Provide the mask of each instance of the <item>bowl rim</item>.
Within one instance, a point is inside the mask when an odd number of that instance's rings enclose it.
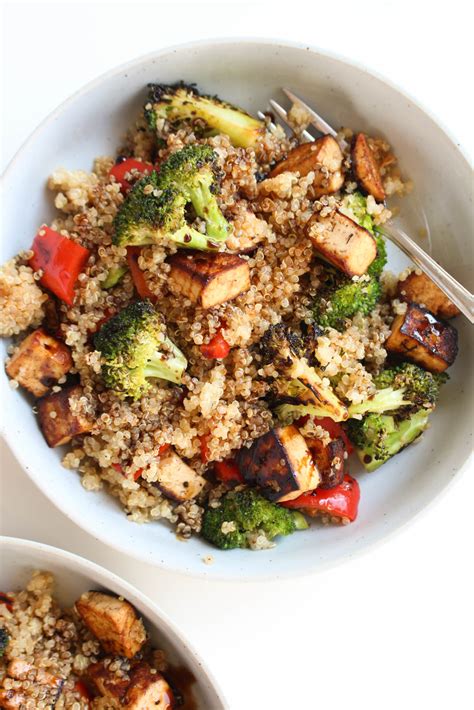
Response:
[[[16,537],[0,535],[0,552],[7,549],[18,553],[18,559],[21,564],[21,556],[23,552],[44,553],[51,558],[63,564],[66,571],[73,574],[77,570],[93,578],[97,582],[105,587],[112,585],[121,590],[120,594],[135,606],[137,599],[148,613],[155,615],[159,621],[159,625],[146,616],[145,621],[160,632],[162,626],[193,657],[209,686],[213,690],[223,709],[228,707],[223,693],[217,681],[204,660],[174,621],[151,599],[128,581],[103,566],[84,557],[60,548],[37,541]]]
[[[316,45],[274,37],[248,36],[244,37],[231,35],[224,37],[212,37],[175,44],[137,56],[111,68],[87,82],[67,97],[46,115],[28,135],[10,159],[2,173],[2,180],[7,178],[19,154],[23,152],[46,125],[52,121],[77,98],[86,93],[105,80],[115,75],[151,59],[159,57],[170,52],[196,48],[207,45],[226,45],[235,43],[248,44],[258,44],[303,50],[322,55],[351,66],[381,81],[409,100],[414,105],[427,115],[429,119],[439,127],[467,163],[471,165],[471,159],[466,149],[434,111],[430,109],[400,85],[377,70],[366,66],[360,60],[355,60],[340,52],[323,49]]]
[[[171,45],[139,56],[113,67],[85,84],[69,96],[47,115],[28,136],[9,161],[1,177],[2,184],[6,182],[18,159],[34,142],[43,129],[51,123],[77,99],[106,80],[143,63],[173,52],[214,45],[221,46],[232,44],[262,45],[301,50],[324,56],[355,68],[387,85],[425,114],[432,123],[441,130],[454,148],[470,168],[471,163],[467,152],[434,113],[397,84],[380,73],[338,52],[323,49],[307,43],[276,38],[227,36],[229,37],[208,38]],[[376,546],[387,543],[392,537],[403,530],[431,508],[452,486],[470,466],[474,456],[471,452],[458,470],[430,500],[423,504],[421,508],[408,519],[396,525],[390,532],[354,551],[344,552],[335,559],[318,563],[317,567],[306,568],[275,574],[268,572],[256,575],[244,576],[219,572],[215,567],[211,573],[208,566],[202,565],[203,569],[192,569],[158,561],[150,562],[148,557],[135,548],[132,553],[131,546],[114,543],[114,538],[101,534],[99,539],[102,543],[135,559],[191,578],[230,582],[238,581],[247,583],[300,578],[325,571],[348,560],[370,552]],[[0,425],[0,432],[17,461],[42,494],[63,514],[62,510],[56,503],[53,496],[41,486],[41,479],[30,466],[27,455],[20,443],[14,436],[8,436],[9,426],[4,420]],[[68,516],[79,528],[87,533],[92,534],[83,520],[75,511],[68,511]]]

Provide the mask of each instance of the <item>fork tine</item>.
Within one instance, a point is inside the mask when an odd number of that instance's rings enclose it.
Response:
[[[263,121],[268,121],[269,116],[263,112],[259,110],[257,113],[258,118]],[[271,130],[275,130],[277,126],[276,125],[273,121],[269,121],[269,126]]]
[[[337,139],[337,132],[318,114],[309,106],[292,92],[284,87],[282,90],[292,103],[299,105],[306,111],[311,118],[311,124],[315,126],[321,133],[328,134]],[[339,140],[340,148],[346,149],[348,146],[347,142],[343,139]]]
[[[288,120],[288,115],[286,110],[279,104],[275,100],[271,99],[269,101],[270,105],[273,110],[284,124],[291,129],[291,126]],[[304,139],[309,142],[314,141],[314,137],[307,131],[305,130],[301,133]]]

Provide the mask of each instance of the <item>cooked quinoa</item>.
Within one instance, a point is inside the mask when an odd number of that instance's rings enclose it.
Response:
[[[115,155],[96,158],[91,172],[59,168],[47,180],[58,214],[49,227],[91,252],[77,279],[73,305],[57,299],[55,333],[71,351],[73,364],[70,374],[80,383],[81,393],[68,401],[71,414],[93,422],[81,436],[73,437],[62,461],[66,468],[78,471],[84,487],[93,492],[105,487],[121,503],[129,519],[138,523],[167,519],[182,538],[201,531],[203,510],[216,504],[227,486],[216,485],[212,464],[233,458],[237,452],[268,432],[276,423],[269,396],[277,372],[258,355],[258,346],[267,329],[280,323],[306,328],[313,323],[313,305],[327,278],[328,265],[320,259],[308,235],[317,239],[322,227],[357,190],[350,150],[342,154],[342,185],[334,194],[321,194],[332,176],[323,166],[300,175],[298,169],[269,174],[297,146],[307,122],[303,111],[291,111],[296,135],[290,138],[268,124],[253,147],[236,147],[224,133],[205,138],[200,119],[181,125],[160,118],[152,130],[140,114]],[[142,247],[136,259],[144,285],[163,317],[169,338],[188,359],[180,387],[159,379],[138,399],[123,398],[104,385],[101,353],[94,349],[93,336],[105,321],[136,299],[135,275],[128,270],[127,247],[114,243],[115,218],[128,196],[122,185],[111,173],[115,165],[130,158],[159,166],[184,147],[204,143],[214,150],[221,175],[218,205],[231,230],[219,252],[238,253],[249,269],[250,287],[235,298],[205,309],[170,284],[170,257],[178,251],[177,243],[166,239]],[[345,407],[364,401],[375,392],[373,378],[383,366],[387,356],[385,346],[394,317],[407,307],[396,298],[394,277],[383,274],[381,298],[370,312],[347,318],[342,329],[328,327],[318,333],[312,355],[327,387],[331,385]],[[46,296],[37,286],[42,274],[31,271],[27,253],[6,264],[0,274],[4,335],[16,334],[41,323]],[[162,458],[171,448],[204,482],[194,499],[175,501],[160,484]],[[378,163],[383,188],[387,195],[408,191],[410,185],[402,179],[389,145],[384,140],[370,138],[367,142]],[[377,227],[391,217],[391,210],[368,194],[365,211]],[[203,356],[203,347],[216,337],[223,337],[230,350],[225,358],[213,360]],[[107,278],[119,266],[125,273],[113,288],[103,288]],[[306,424],[312,436],[327,441],[327,433],[317,425]],[[257,532],[252,547],[267,547],[269,540]],[[140,176],[133,168],[125,176],[130,188]],[[66,377],[55,383],[53,392],[60,396]],[[192,226],[205,232],[205,223],[197,217]],[[350,142],[353,132],[343,128],[339,135]],[[318,174],[322,181],[323,189],[315,187]]]
[[[39,710],[53,707],[57,710],[103,710],[131,706],[121,699],[122,690],[134,676],[137,668],[146,669],[149,684],[168,672],[172,673],[163,651],[151,648],[144,631],[139,641],[128,656],[111,653],[107,648],[107,636],[114,644],[120,627],[120,617],[114,621],[113,631],[102,621],[97,633],[101,635],[100,639],[88,628],[89,620],[79,605],[99,598],[101,606],[97,606],[93,620],[96,624],[107,600],[115,604],[114,610],[135,615],[133,608],[123,598],[95,592],[83,594],[73,608],[62,608],[54,596],[55,579],[50,572],[36,570],[23,590],[0,594],[0,640],[5,639],[0,656],[0,708],[26,710]],[[102,695],[96,684],[95,678],[105,678],[112,688],[110,694]],[[142,621],[137,617],[135,623],[143,630]],[[120,683],[123,688],[114,690],[114,683]],[[173,706],[162,704],[164,710]],[[176,699],[181,696],[176,688]]]
[[[42,322],[44,315],[43,307],[47,297],[38,286],[33,270],[29,266],[19,263],[17,259],[11,259],[0,267],[0,336],[7,337],[18,334],[30,327],[34,327]]]

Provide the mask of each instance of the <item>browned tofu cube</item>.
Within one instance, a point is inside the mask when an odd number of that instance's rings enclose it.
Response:
[[[427,275],[423,273],[412,272],[405,278],[397,283],[397,295],[401,301],[416,303],[425,307],[435,315],[443,319],[449,319],[459,314],[459,310]]]
[[[185,296],[195,303],[205,309],[211,308],[235,298],[241,293],[250,288],[250,273],[248,263],[235,254],[221,253],[214,254],[190,253],[181,251],[171,256],[168,261],[171,266],[169,277],[169,286],[173,293]]]
[[[325,444],[321,439],[315,438],[306,438],[309,449],[320,473],[321,479],[318,487],[328,489],[336,486],[342,483],[344,477],[345,461],[344,456],[346,449],[342,438],[336,438]]]
[[[310,451],[304,438],[295,426],[291,425],[284,427],[277,427],[255,440],[250,448],[243,447],[237,454],[236,460],[240,470],[246,481],[259,487],[264,495],[271,501],[282,502],[296,498],[304,492],[316,488],[320,480],[319,472],[312,458]]]
[[[173,450],[170,450],[160,458],[158,466],[158,486],[163,493],[168,497],[174,500],[182,502],[195,498],[200,492],[205,484],[205,479],[198,474],[179,457]]]
[[[382,203],[385,199],[385,192],[378,164],[375,155],[371,149],[366,135],[362,133],[358,133],[354,138],[352,146],[352,161],[354,173],[356,179],[362,189],[373,196],[375,200]]]
[[[397,315],[393,322],[391,333],[384,346],[387,350],[415,363],[433,372],[442,372],[454,362],[458,352],[457,333],[455,328],[437,319],[430,311],[415,304],[408,304],[406,313]]]
[[[366,273],[368,268],[376,256],[376,243],[370,232],[337,210],[326,218],[321,218],[316,213],[308,222],[307,233],[315,249],[321,254],[322,258],[326,260],[349,276],[360,276]]]
[[[43,330],[39,329],[33,332],[23,340],[11,358],[6,367],[7,374],[14,379],[23,387],[28,390],[37,397],[45,395],[53,384],[68,373],[73,364],[69,348],[62,342],[48,335]]]
[[[77,408],[77,400],[82,394],[82,389],[79,385],[63,388],[60,392],[45,396],[38,401],[38,415],[40,427],[49,446],[54,447],[65,444],[75,437],[88,432],[94,428],[94,421],[80,412]]]
[[[96,691],[105,699],[112,701],[114,707],[119,707],[125,710],[150,710],[155,707],[161,710],[171,710],[174,706],[174,698],[172,690],[166,680],[157,670],[152,668],[146,662],[141,662],[131,668],[128,674],[120,676],[110,670],[110,661],[106,660],[90,665],[87,671],[87,678]]]
[[[344,180],[342,169],[343,155],[338,143],[332,136],[326,135],[312,142],[304,143],[293,148],[284,159],[275,166],[269,174],[270,179],[285,172],[291,172],[298,173],[302,178],[314,170],[315,174],[313,185],[316,195],[319,196],[336,192],[342,187]]]
[[[132,658],[139,652],[148,638],[142,621],[138,616],[133,606],[125,600],[105,593],[91,591],[84,593],[76,603],[76,609],[85,624],[98,640],[105,651],[110,653]]]

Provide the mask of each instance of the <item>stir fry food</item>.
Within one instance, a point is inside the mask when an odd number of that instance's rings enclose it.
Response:
[[[277,537],[308,527],[308,517],[331,523],[351,523],[357,516],[360,487],[348,470],[353,449],[368,472],[377,469],[423,434],[457,352],[457,332],[447,320],[458,311],[426,276],[411,268],[398,277],[384,270],[387,258],[382,226],[390,217],[390,196],[408,191],[387,141],[341,128],[342,143],[328,135],[303,143],[304,115],[295,108],[289,113],[295,131],[290,138],[281,129],[215,97],[200,94],[193,85],[149,85],[143,111],[129,131],[115,157],[96,158],[92,172],[59,168],[47,180],[58,214],[51,224],[40,226],[28,249],[4,265],[0,272],[2,335],[14,337],[6,367],[12,385],[32,394],[38,422],[49,447],[65,445],[64,467],[78,471],[87,490],[109,489],[133,522],[167,520],[184,539],[196,533],[220,548],[268,549]]]
[[[191,687],[187,698],[174,684],[172,675],[179,675],[179,670],[170,667],[163,651],[152,647],[144,623],[130,603],[121,597],[98,591],[89,591],[82,594],[71,609],[63,609],[54,597],[54,578],[50,572],[36,571],[24,590],[11,593],[0,593],[0,707],[9,710],[20,708],[44,709],[103,710],[120,707],[129,710],[144,710],[157,707],[164,710],[195,705]]]

